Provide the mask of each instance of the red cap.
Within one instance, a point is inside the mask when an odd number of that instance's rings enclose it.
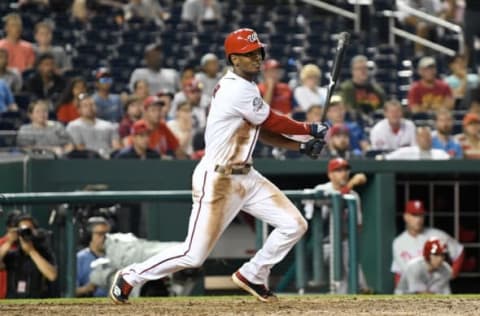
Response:
[[[342,158],[334,158],[336,159],[331,159],[328,164],[328,172],[331,172],[340,169],[345,168],[350,169],[350,167],[349,162]]]
[[[198,92],[203,90],[203,84],[199,81],[194,79],[189,81],[185,84],[184,90],[187,92]]]
[[[410,200],[409,202],[408,200],[405,206],[405,213],[411,214],[414,215],[424,215],[425,213],[425,209],[422,201],[418,200]]]
[[[149,132],[148,127],[145,121],[141,120],[137,120],[132,126],[130,132],[131,135],[137,135]]]
[[[160,97],[153,95],[155,96],[150,96],[145,99],[143,103],[145,111],[149,107],[154,104],[159,104],[157,105],[163,106],[164,105],[164,101],[159,98]]]
[[[334,124],[330,130],[329,129],[330,136],[333,136],[341,134],[349,134],[349,130],[347,126],[342,124]]]
[[[468,113],[464,116],[463,121],[463,125],[467,125],[471,123],[480,123],[480,117],[475,113]]]
[[[446,254],[447,250],[447,248],[446,244],[442,243],[440,239],[436,237],[431,237],[424,245],[423,253],[424,257],[427,261],[430,259],[430,255],[439,255]]]
[[[281,66],[279,62],[277,60],[273,59],[269,59],[264,62],[263,67],[264,70],[276,69],[281,68]]]

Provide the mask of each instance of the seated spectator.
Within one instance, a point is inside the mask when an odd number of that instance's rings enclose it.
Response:
[[[307,110],[306,115],[305,122],[310,123],[321,123],[321,118],[323,110],[323,107],[319,105],[313,105]]]
[[[164,102],[156,96],[151,96],[144,101],[143,120],[146,124],[150,132],[149,148],[154,150],[163,156],[170,155],[179,158],[184,158],[186,157],[185,153],[181,150],[178,140],[169,128],[162,118],[162,107],[164,106]]]
[[[107,297],[107,289],[100,288],[91,282],[90,281],[90,274],[92,270],[91,263],[97,259],[105,256],[105,250],[104,243],[106,236],[110,231],[110,224],[104,217],[90,217],[87,222],[86,232],[89,246],[77,252],[76,256],[77,262],[76,275],[76,282],[77,286],[75,291],[77,297]]]
[[[339,124],[343,124],[348,128],[351,147],[354,150],[358,152],[365,151],[369,148],[369,144],[367,139],[365,137],[363,129],[358,123],[354,122],[348,122],[345,120],[346,114],[346,110],[342,100],[341,96],[337,95],[333,95],[330,100],[330,104],[328,108],[326,116],[328,121],[332,125]]]
[[[417,67],[420,79],[412,84],[408,93],[408,102],[410,110],[414,113],[434,111],[442,108],[446,108],[452,110],[454,105],[454,101],[451,90],[447,83],[436,77],[437,73],[435,59],[431,57],[423,57],[419,62]]]
[[[18,111],[18,108],[15,102],[13,95],[5,81],[0,79],[0,113],[3,113],[9,111]]]
[[[49,53],[45,53],[37,58],[35,66],[35,73],[27,80],[25,87],[26,92],[30,93],[33,98],[49,100],[54,104],[58,102],[60,95],[65,87],[65,79],[55,73],[55,63],[53,55]]]
[[[86,93],[87,89],[87,83],[82,77],[76,77],[71,79],[67,87],[63,91],[57,106],[56,113],[57,120],[65,124],[78,118],[79,116],[77,108],[78,108],[78,96],[81,94]]]
[[[174,96],[172,93],[168,92],[161,92],[156,94],[156,96],[165,104],[162,108],[162,120],[166,121],[172,119],[174,119],[168,115],[171,113],[171,112]],[[201,102],[203,101],[202,99]]]
[[[411,200],[406,203],[403,216],[406,227],[405,231],[395,238],[392,245],[393,259],[391,270],[395,275],[395,284],[397,285],[409,262],[413,259],[422,256],[425,242],[432,237],[436,237],[440,239],[442,243],[446,244],[449,257],[452,263],[453,278],[457,277],[461,269],[464,256],[464,250],[462,245],[448,234],[438,229],[424,227],[424,216],[426,212],[422,201],[418,200]]]
[[[321,154],[323,157],[334,158],[340,157],[338,158],[350,159],[361,154],[357,151],[352,150],[350,144],[348,127],[342,124],[338,124],[333,126],[329,131],[329,135],[327,138],[327,145]]]
[[[316,105],[323,107],[325,103],[327,95],[327,89],[319,86],[321,75],[321,71],[316,65],[312,64],[307,64],[301,69],[300,75],[301,85],[295,88],[294,93],[294,98],[297,104],[296,110],[306,112],[311,106]]]
[[[207,116],[208,108],[210,104],[210,96],[206,95],[203,91],[203,87],[201,83],[195,80],[192,80],[185,85],[182,91],[176,93],[173,100],[171,104],[171,108],[168,115],[170,118],[175,118],[178,105],[185,102],[189,103],[192,109],[193,119],[193,127],[195,131],[199,131],[204,129],[206,125],[206,120]]]
[[[5,81],[10,89],[13,93],[17,93],[21,91],[23,82],[22,78],[17,70],[13,68],[8,67],[8,58],[9,60],[8,51],[4,48],[0,48],[0,79]]]
[[[15,225],[17,229],[13,229],[8,232],[8,239],[0,248],[0,268],[3,267],[7,272],[8,283],[7,284],[7,298],[45,298],[54,296],[52,284],[57,278],[57,269],[53,252],[47,242],[47,233],[43,230],[39,228],[35,220],[29,215],[24,214],[18,217]]]
[[[23,125],[20,128],[17,135],[17,146],[27,149],[45,149],[53,151],[56,155],[60,156],[73,149],[71,140],[64,127],[61,123],[48,120],[48,104],[42,100],[38,100],[31,103],[28,109],[28,113],[31,123]]]
[[[95,151],[103,157],[108,158],[111,152],[121,148],[118,131],[115,125],[107,121],[105,121],[96,117],[96,106],[92,96],[85,94],[81,94],[78,99],[78,110],[80,117],[70,122],[67,126],[67,131],[72,139],[75,149],[80,151],[85,150]]]
[[[403,147],[415,145],[415,126],[413,122],[403,118],[403,113],[402,106],[397,100],[390,100],[385,105],[384,112],[385,118],[374,125],[370,132],[370,141],[372,149],[377,150],[394,150]]]
[[[221,9],[219,3],[215,0],[186,0],[183,4],[181,17],[182,21],[188,21],[198,26],[196,27],[201,27],[201,23],[204,21],[220,21],[222,16],[221,15]]]
[[[95,76],[96,80],[95,84],[96,90],[93,96],[97,109],[97,114],[98,118],[112,122],[119,122],[122,117],[122,105],[120,95],[109,92],[113,83],[113,79],[110,72],[108,68],[99,68],[96,72]]]
[[[126,21],[133,19],[142,19],[146,22],[154,22],[158,26],[165,26],[163,21],[169,19],[170,15],[166,10],[161,7],[158,1],[152,0],[130,0],[128,4],[124,6],[124,16]]]
[[[122,120],[119,125],[119,133],[123,144],[127,144],[125,142],[130,134],[132,125],[142,117],[142,113],[143,101],[136,97],[132,95],[127,100],[125,104],[125,108],[124,112],[125,114]]]
[[[432,140],[431,131],[430,127],[422,126],[424,127],[417,127],[416,132],[416,145],[405,147],[399,148],[385,156],[385,159],[390,160],[445,160],[450,159],[450,155],[442,149],[438,149],[432,148]]]
[[[22,19],[17,13],[11,13],[3,18],[5,25],[4,24],[6,37],[0,41],[0,48],[5,48],[8,52],[8,66],[15,69],[20,72],[22,72],[33,67],[35,60],[35,56],[32,45],[30,42],[21,39],[22,29]]]
[[[193,139],[194,133],[193,126],[192,107],[187,101],[178,105],[177,108],[175,119],[168,121],[167,125],[178,140],[181,148],[188,156],[192,155],[193,151]]]
[[[457,54],[449,61],[449,67],[452,74],[445,78],[445,81],[448,85],[452,91],[454,98],[459,99],[463,99],[468,89],[472,89],[476,88],[479,84],[479,79],[478,74],[468,73],[467,62],[465,56]]]
[[[374,111],[383,107],[385,100],[385,94],[382,88],[369,77],[369,72],[367,64],[368,60],[364,55],[357,55],[351,59],[351,65],[352,79],[347,80],[340,84],[340,94],[344,103],[347,107],[347,110],[353,113],[354,117],[369,121],[368,115]]]
[[[180,74],[180,85],[181,89],[183,89],[192,82],[195,78],[196,69],[195,68],[193,65],[187,65],[183,67]]]
[[[209,53],[202,56],[200,64],[201,67],[201,71],[195,74],[195,79],[199,81],[203,86],[204,93],[210,96],[212,95],[215,87],[218,82],[222,76],[222,74],[220,71],[220,67],[218,58],[215,54]]]
[[[266,103],[270,105],[271,108],[282,114],[288,115],[292,113],[293,107],[292,101],[293,95],[292,91],[287,83],[280,82],[284,72],[279,62],[274,59],[268,59],[263,64],[263,81],[257,85],[262,96]]]
[[[6,218],[5,226],[6,232],[4,236],[0,238],[0,247],[9,240],[9,236],[11,231],[16,231],[16,218],[22,213],[18,210],[14,210],[9,212]],[[0,269],[0,299],[6,298],[7,294],[7,284],[8,280],[7,275],[5,269]],[[11,250],[16,249],[13,244]]]
[[[403,8],[406,6],[415,9],[420,10],[430,15],[435,16],[442,16],[443,12],[442,2],[438,0],[424,0],[420,1],[404,0],[396,0],[396,4],[398,12],[398,17],[401,24],[414,28],[416,35],[422,38],[427,39],[429,38],[431,33],[434,29],[435,25],[427,22],[407,13]],[[426,54],[426,49],[423,45],[419,43],[415,43],[415,52],[416,56],[420,56]]]
[[[179,90],[179,77],[178,72],[174,69],[162,68],[162,48],[161,44],[156,43],[148,45],[145,49],[144,57],[147,68],[138,68],[133,71],[130,78],[130,88],[133,92],[133,86],[135,82],[142,79],[147,81],[149,85],[149,92],[152,94],[156,94],[162,91],[166,91],[175,92]]]
[[[460,143],[464,154],[464,158],[469,159],[480,159],[480,116],[475,113],[467,113],[463,119],[463,133],[455,136],[456,140]]]
[[[439,149],[443,150],[449,154],[451,158],[463,158],[463,151],[460,145],[457,140],[452,137],[453,124],[453,120],[452,115],[450,110],[442,109],[436,112],[436,119],[435,123],[436,129],[432,134],[432,148]]]
[[[451,294],[449,282],[452,277],[452,271],[451,267],[445,260],[445,256],[447,252],[447,247],[437,237],[431,237],[425,244],[423,248],[423,255],[411,260],[407,263],[406,267],[395,290],[395,294]]]
[[[157,159],[161,157],[158,152],[149,148],[148,149],[150,139],[149,130],[145,121],[139,120],[134,123],[131,129],[130,137],[131,145],[124,148],[115,154],[114,158],[119,159]]]
[[[150,96],[150,91],[148,82],[146,80],[140,79],[135,82],[133,86],[133,92],[132,94],[139,99],[139,100],[143,102],[144,100]]]
[[[42,55],[46,53],[53,55],[55,61],[56,71],[58,73],[62,73],[72,68],[70,57],[67,54],[65,50],[62,46],[56,46],[52,45],[53,32],[53,28],[51,24],[44,22],[38,22],[35,26],[34,34],[36,43],[32,45],[37,58]]]

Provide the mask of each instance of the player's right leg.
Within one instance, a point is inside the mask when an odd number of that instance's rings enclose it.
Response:
[[[141,285],[150,280],[156,280],[183,269],[199,267],[207,257],[224,230],[239,211],[241,204],[241,198],[236,194],[232,194],[232,187],[231,178],[215,172],[196,169],[193,178],[193,204],[189,222],[188,234],[185,240],[181,245],[172,247],[142,262],[131,265],[119,271],[116,275],[110,290],[110,296],[115,303],[126,303],[130,292],[133,287]]]

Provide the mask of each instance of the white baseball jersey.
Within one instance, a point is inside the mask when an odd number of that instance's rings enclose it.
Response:
[[[428,264],[423,256],[411,260],[407,265],[395,290],[395,294],[405,294],[426,293],[424,292],[439,294],[451,294],[449,282],[452,277],[452,270],[449,264],[444,261],[439,268],[431,272],[428,269]]]
[[[246,80],[232,72],[228,72],[219,82],[215,89],[207,122],[207,128],[205,132],[205,155],[201,161],[209,166],[216,165],[239,165],[251,163],[251,156],[259,135],[259,125],[265,121],[269,114],[270,109],[268,104],[266,104],[262,98],[255,82]]]
[[[290,250],[306,231],[308,224],[293,203],[273,184],[252,167],[243,174],[231,174],[219,171],[215,166],[229,167],[250,163],[252,152],[259,135],[259,125],[265,121],[269,114],[269,107],[262,99],[255,82],[244,79],[229,71],[220,81],[214,92],[205,133],[206,147],[204,156],[195,169],[192,179],[192,210],[189,221],[188,233],[184,242],[159,253],[143,262],[131,265],[121,270],[122,276],[132,286],[140,285],[147,281],[161,278],[169,274],[186,268],[199,267],[205,261],[223,232],[240,210],[248,213],[275,227],[260,250],[238,270],[244,278],[255,284],[267,284],[271,268],[285,257]]]
[[[386,155],[385,158],[387,160],[446,160],[450,159],[449,154],[443,150],[439,149],[431,148],[433,149],[427,151],[423,151],[417,146],[408,146],[410,147],[405,147],[397,149],[394,151]]]
[[[434,228],[425,228],[422,233],[414,237],[405,231],[393,240],[393,260],[391,268],[391,272],[402,274],[405,270],[408,262],[413,259],[418,257],[423,256],[423,250],[425,242],[432,237],[438,237],[441,241],[443,243],[447,245],[447,251],[451,259],[456,260],[463,250],[463,246],[445,232]]]
[[[397,132],[392,131],[391,127],[386,118],[376,123],[370,132],[370,140],[372,149],[377,150],[393,150],[402,147],[411,146],[416,145],[415,130],[415,126],[413,122],[409,120],[402,119],[401,123],[400,128]]]
[[[362,215],[361,202],[360,197],[356,191],[352,190],[350,190],[349,194],[351,194],[355,199],[357,203],[357,224],[360,225],[362,224]],[[331,182],[327,182],[327,183],[318,185],[313,189],[317,190],[321,190],[325,192],[326,193],[330,193],[335,192],[340,193],[339,191],[334,189],[332,184]],[[326,218],[328,214],[326,214],[325,210],[328,212],[330,210],[326,209],[322,209],[322,217]],[[344,225],[346,226],[348,224],[346,220],[345,221]],[[346,208],[345,211],[347,215],[348,210]],[[342,218],[346,219],[346,216]],[[345,227],[343,228],[346,229]]]

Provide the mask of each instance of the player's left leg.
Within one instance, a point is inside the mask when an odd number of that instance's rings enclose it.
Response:
[[[275,228],[270,234],[262,248],[257,252],[253,258],[242,266],[233,276],[234,282],[258,298],[263,301],[269,301],[269,299],[264,300],[253,292],[257,292],[255,286],[261,286],[266,285],[269,277],[271,267],[282,260],[306,231],[308,227],[307,222],[302,215],[289,199],[273,184],[253,169],[250,175],[255,184],[242,210],[266,222]],[[268,296],[268,292],[263,294]]]

